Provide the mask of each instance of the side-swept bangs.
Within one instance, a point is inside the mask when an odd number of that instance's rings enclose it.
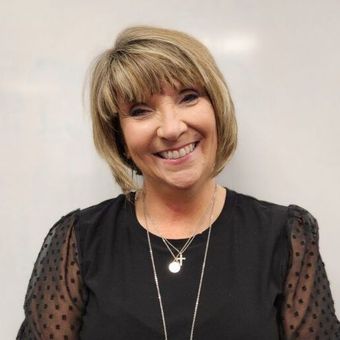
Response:
[[[146,39],[124,47],[119,46],[102,54],[97,61],[97,64],[106,59],[106,76],[102,84],[102,98],[104,106],[111,109],[106,114],[115,116],[119,110],[119,103],[124,102],[128,103],[133,102],[143,102],[152,95],[161,92],[165,84],[175,88],[179,86],[186,87],[190,87],[195,86],[204,88],[204,81],[199,71],[194,63],[185,55],[181,49],[166,42],[159,42]]]

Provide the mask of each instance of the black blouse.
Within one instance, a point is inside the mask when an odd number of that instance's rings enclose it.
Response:
[[[312,339],[329,340],[340,339],[340,324],[336,317],[328,280],[318,247],[318,227],[315,218],[302,208],[295,205],[286,207],[258,200],[229,189],[223,210],[212,226],[211,236],[194,334],[194,340],[220,339],[243,340]],[[16,339],[111,340],[157,340],[164,339],[162,322],[145,229],[138,223],[133,203],[121,195],[116,198],[108,200],[86,209],[73,211],[59,220],[48,233],[34,267],[25,300],[25,319]],[[169,340],[188,340],[191,326],[208,230],[196,236],[186,253],[181,273],[171,274],[166,268],[172,257],[160,238],[151,233],[151,240],[163,303]],[[171,240],[179,248],[187,240]]]

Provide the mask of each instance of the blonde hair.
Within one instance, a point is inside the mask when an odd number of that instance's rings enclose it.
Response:
[[[137,189],[137,185],[133,174],[141,174],[130,159],[126,157],[124,150],[124,141],[118,117],[119,103],[124,102],[142,102],[152,94],[160,93],[165,83],[174,86],[198,86],[204,89],[210,99],[214,109],[217,129],[217,150],[214,170],[212,176],[216,176],[224,167],[236,148],[237,140],[237,126],[234,111],[234,106],[227,86],[224,79],[208,49],[196,39],[187,34],[173,30],[144,26],[139,26],[126,29],[119,34],[113,47],[103,52],[95,61],[91,71],[90,90],[90,104],[92,120],[94,142],[98,152],[107,162],[117,183],[126,194]]]

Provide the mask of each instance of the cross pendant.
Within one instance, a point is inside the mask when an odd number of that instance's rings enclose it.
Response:
[[[179,253],[176,258],[176,259],[179,263],[181,267],[183,263],[183,261],[187,258],[183,257],[183,254],[181,253]]]

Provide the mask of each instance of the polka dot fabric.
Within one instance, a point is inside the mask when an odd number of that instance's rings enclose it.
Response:
[[[87,295],[86,289],[80,273],[80,262],[75,230],[79,223],[80,209],[60,219],[51,229],[46,237],[33,270],[25,300],[25,319],[17,336],[17,340],[38,340],[42,339],[73,340],[80,339],[80,333]],[[305,209],[291,204],[288,208],[288,219],[286,224],[290,254],[288,271],[283,275],[284,295],[283,301],[278,307],[282,317],[280,328],[284,328],[284,334],[279,338],[289,340],[297,339],[304,340],[335,340],[340,339],[340,326],[335,314],[329,283],[326,275],[325,268],[320,256],[318,246],[318,228],[316,220]]]
[[[74,340],[79,338],[79,332],[84,305],[86,299],[85,292],[82,288],[82,284],[74,227],[78,218],[78,211],[74,211],[59,220],[51,229],[46,237],[33,270],[25,300],[24,308],[26,318],[22,325],[18,334],[17,339],[24,340],[48,339],[69,340]]]
[[[290,266],[285,287],[285,301],[283,307],[283,324],[285,331],[286,339],[325,340],[333,340],[340,339],[340,325],[336,317],[328,279],[326,274],[325,267],[320,255],[318,247],[318,224],[314,217],[304,209],[295,205],[291,205],[288,209],[288,231],[291,245],[290,254]]]

